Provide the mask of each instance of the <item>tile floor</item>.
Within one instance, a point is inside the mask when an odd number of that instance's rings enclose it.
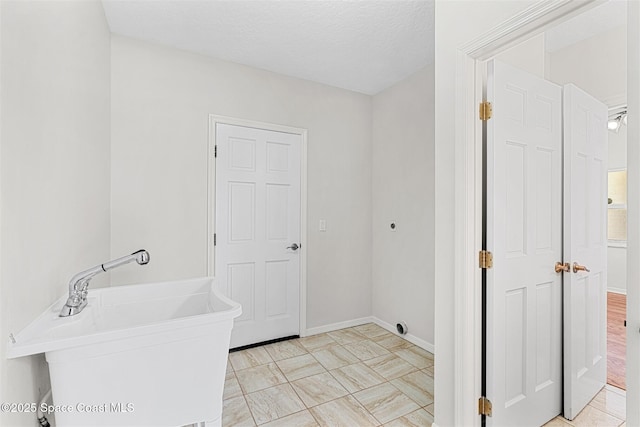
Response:
[[[230,353],[225,384],[223,412],[223,427],[241,427],[258,426],[281,427],[341,426],[349,427],[384,426],[430,426],[433,421],[433,377],[434,355],[422,349],[374,324],[368,324],[350,328]],[[608,384],[572,422],[558,416],[544,427],[581,427],[586,426],[625,427],[626,392]]]
[[[606,427],[616,427],[621,426],[626,427],[625,419],[626,415],[626,391],[607,384],[600,392],[574,420],[570,421],[558,416],[543,427],[568,427],[572,426],[577,427],[595,426]]]
[[[290,427],[333,426],[358,427],[375,426],[429,426],[433,421],[433,372],[434,358],[432,354],[374,324],[368,324],[303,338],[291,340],[231,353],[229,357],[224,393],[223,426],[243,427],[248,426]]]

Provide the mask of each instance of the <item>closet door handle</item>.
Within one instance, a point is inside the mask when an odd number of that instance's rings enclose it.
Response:
[[[579,271],[581,271],[590,272],[590,271],[586,266],[578,264],[579,263],[574,262],[573,265],[573,272],[576,273]]]
[[[555,271],[556,273],[565,272],[570,272],[571,268],[569,263],[565,263],[557,262],[555,264]]]

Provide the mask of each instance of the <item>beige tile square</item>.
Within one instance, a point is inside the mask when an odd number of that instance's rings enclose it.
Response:
[[[376,337],[381,336],[388,333],[385,329],[373,323],[366,324],[354,327],[353,329],[364,336],[370,339]]]
[[[558,416],[543,425],[545,426],[542,427],[570,427],[571,425],[567,420],[560,416]]]
[[[609,384],[606,384],[604,389],[605,389],[609,391],[614,392],[621,395],[626,396],[626,390],[613,386]]]
[[[349,394],[349,393],[330,373],[326,372],[321,374],[310,376],[293,382],[292,386],[307,407],[312,407]]]
[[[367,339],[366,337],[351,328],[346,328],[348,329],[343,329],[335,331],[330,332],[326,333],[338,343],[338,344],[343,345],[359,341]]]
[[[389,354],[389,351],[377,344],[372,341],[368,340],[364,340],[344,345],[344,349],[345,348],[359,359],[364,361],[365,360],[373,359],[373,358],[384,355]]]
[[[227,358],[226,373],[228,373],[233,372],[233,368],[229,359],[229,357]]]
[[[244,397],[243,396],[225,400],[223,403],[222,424],[223,427],[248,427],[256,425]]]
[[[423,368],[423,372],[427,373],[427,375],[431,376],[433,379],[434,375],[434,365],[428,367],[424,369]]]
[[[245,394],[272,387],[287,382],[287,380],[275,363],[270,363],[268,364],[242,370],[236,371],[236,376],[241,388]]]
[[[261,427],[316,427],[319,425],[311,414],[308,410],[304,410],[287,416],[265,424],[262,424]]]
[[[286,359],[276,362],[280,369],[289,381],[294,381],[301,378],[321,373],[326,371],[318,361],[310,354],[305,354],[305,355],[294,357],[295,358]]]
[[[249,349],[230,353],[229,358],[235,371],[262,365],[273,362],[272,359],[263,347],[257,347]]]
[[[587,405],[574,420],[571,421],[571,424],[576,427],[598,426],[617,427],[623,423],[623,420],[617,418],[591,406]]]
[[[226,374],[224,387],[223,400],[231,399],[232,398],[239,397],[243,395],[242,391],[235,375],[232,370],[231,372]]]
[[[359,362],[359,359],[343,347],[338,345],[311,353],[317,361],[320,363],[328,370],[336,369],[340,367]]]
[[[302,338],[299,339],[299,343],[304,347],[310,352],[313,352],[326,349],[330,347],[338,345],[336,341],[327,334],[325,333]]]
[[[289,340],[275,343],[265,346],[265,350],[266,350],[274,361],[276,361],[285,359],[309,353],[297,340]]]
[[[599,392],[589,405],[622,420],[626,419],[626,396],[616,391],[611,390],[605,387],[604,389]]]
[[[419,405],[405,395],[388,382],[353,394],[353,395],[379,422],[385,423],[408,414],[416,410],[420,409]]]
[[[245,395],[250,410],[256,422],[260,425],[286,416],[305,409],[304,405],[289,384],[285,384],[277,386]]]
[[[374,337],[370,338],[373,341],[377,342],[381,340],[386,339],[390,337],[396,336],[395,334],[388,331],[385,331],[385,332],[378,335]]]
[[[435,404],[433,403],[431,404],[426,406],[424,409],[433,416],[434,414],[435,408]]]
[[[391,334],[383,336],[374,339],[374,341],[383,347],[389,350],[394,350],[413,347],[414,345],[408,341],[398,336]]]
[[[385,427],[424,427],[431,426],[434,420],[432,414],[423,409],[418,410],[410,413],[394,420],[386,424],[385,423]]]
[[[354,397],[349,395],[309,409],[321,426],[342,427],[364,427],[377,426],[378,422]]]
[[[433,391],[433,378],[421,371],[416,371],[409,374],[390,381],[394,386],[422,407],[432,404],[434,400]]]
[[[364,361],[365,364],[387,380],[391,380],[408,374],[417,370],[417,368],[404,360],[391,353],[387,355]]]
[[[382,383],[386,380],[363,363],[358,363],[356,364],[350,365],[333,370],[330,373],[351,393],[353,393]]]
[[[433,355],[425,350],[422,349],[416,346],[412,346],[412,347],[404,349],[399,349],[394,351],[394,353],[411,364],[419,369],[424,369],[430,366],[434,365]]]

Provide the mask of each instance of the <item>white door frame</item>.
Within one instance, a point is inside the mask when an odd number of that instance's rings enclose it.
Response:
[[[208,225],[207,244],[207,275],[215,277],[215,248],[214,244],[216,201],[215,187],[216,167],[215,151],[216,141],[216,124],[226,124],[300,135],[301,139],[300,200],[300,242],[302,249],[300,255],[300,298],[299,307],[300,317],[299,321],[301,337],[306,336],[307,330],[306,324],[307,298],[307,180],[307,129],[291,127],[287,126],[210,114],[209,119],[207,167],[208,167],[208,198],[207,221]]]
[[[481,99],[482,81],[481,62],[557,24],[604,2],[604,0],[586,0],[579,2],[568,0],[541,0],[481,36],[457,47],[456,63],[455,122],[455,203],[457,214],[454,220],[454,263],[459,269],[454,276],[454,316],[455,326],[454,349],[454,425],[480,426],[477,403],[480,396],[481,368],[481,273],[478,267],[478,252],[481,248],[482,234],[482,130],[477,107]],[[640,262],[628,262],[627,279],[627,401],[632,402],[640,401],[640,338],[637,333],[640,323]],[[628,2],[628,38],[627,101],[630,115],[628,137],[631,141],[640,139],[640,78],[636,75],[640,60],[640,3]],[[628,148],[628,260],[640,260],[640,146],[629,143]],[[627,425],[640,425],[640,406],[627,404]]]

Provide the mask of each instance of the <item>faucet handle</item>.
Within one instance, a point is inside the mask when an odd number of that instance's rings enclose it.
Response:
[[[67,299],[66,306],[72,307],[76,307],[80,306],[83,300],[82,296],[80,292],[77,292],[73,294]]]
[[[81,312],[87,304],[87,299],[81,299],[79,295],[74,295],[73,297],[69,297],[66,304],[62,308],[61,313],[60,311],[59,317],[66,317],[75,315]]]

